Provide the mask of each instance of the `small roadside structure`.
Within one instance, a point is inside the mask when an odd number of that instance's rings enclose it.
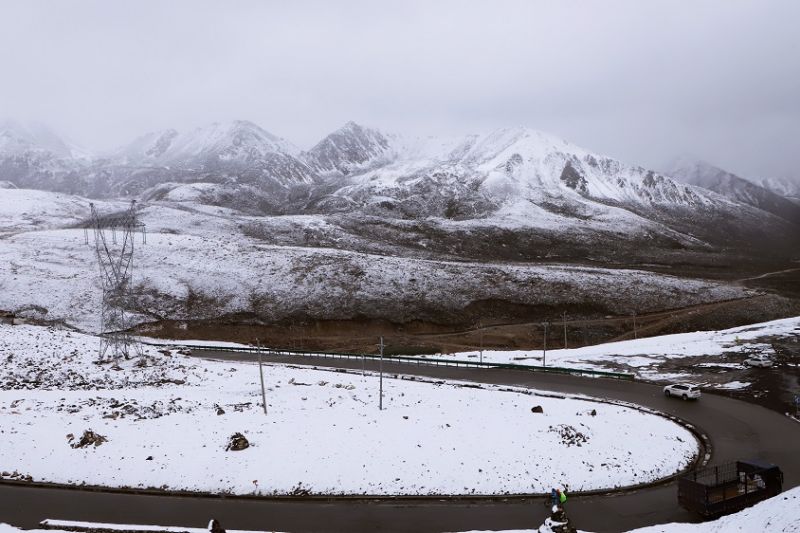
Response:
[[[706,518],[714,518],[741,510],[763,500],[776,495],[782,492],[783,474],[779,467],[773,464],[759,460],[748,460],[700,469],[679,478],[678,499],[681,506]]]

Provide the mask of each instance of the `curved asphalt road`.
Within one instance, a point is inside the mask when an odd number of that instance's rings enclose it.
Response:
[[[48,518],[203,527],[214,516],[227,528],[289,531],[293,532],[390,531],[430,532],[487,529],[537,528],[548,514],[543,499],[525,501],[483,502],[427,500],[394,502],[320,501],[263,501],[229,498],[223,499],[120,494],[4,485],[0,484],[0,520],[24,527],[34,527],[41,519]],[[699,427],[710,437],[713,450],[712,465],[740,459],[759,458],[778,464],[785,473],[785,489],[800,485],[800,424],[765,408],[713,394],[707,394],[697,403],[664,398],[659,387],[642,383],[495,369],[474,369],[404,365],[384,362],[384,371],[446,379],[462,379],[486,383],[521,386],[568,393],[578,393],[627,401],[675,415]],[[573,495],[568,502],[568,513],[578,528],[593,531],[619,531],[666,522],[694,520],[677,503],[677,485],[673,483],[612,495],[584,497]],[[361,369],[361,361],[303,358],[282,358],[268,357],[267,361]],[[252,360],[254,354],[223,352],[214,354],[203,352],[208,358]],[[376,369],[375,362],[367,361],[367,369]]]

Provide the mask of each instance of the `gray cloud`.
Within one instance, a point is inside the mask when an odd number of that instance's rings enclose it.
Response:
[[[420,134],[452,134],[520,124],[552,132],[588,148],[647,166],[659,166],[671,156],[688,151],[747,176],[800,176],[800,36],[795,27],[800,17],[800,3],[793,1],[630,1],[609,2],[463,1],[431,2],[203,2],[193,1],[63,2],[7,1],[0,4],[0,115],[41,120],[89,146],[106,148],[123,143],[144,132],[167,127],[187,128],[214,120],[248,118],[304,147],[350,119],[389,130]]]

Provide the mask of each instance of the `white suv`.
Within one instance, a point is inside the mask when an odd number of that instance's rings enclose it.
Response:
[[[664,394],[668,397],[678,397],[685,400],[692,399],[699,399],[701,395],[699,387],[695,385],[684,383],[679,384],[674,384],[664,387]]]
[[[772,366],[773,362],[768,356],[762,355],[754,355],[744,360],[743,365],[751,367],[758,367],[767,368]]]

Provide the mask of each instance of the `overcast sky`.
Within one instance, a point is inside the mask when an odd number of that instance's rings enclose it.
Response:
[[[124,143],[145,132],[170,127],[186,129],[217,120],[246,118],[304,148],[350,119],[388,131],[416,134],[459,134],[521,124],[556,134],[591,150],[656,168],[675,155],[690,153],[749,177],[800,175],[800,1],[573,1],[397,2],[379,1],[259,2],[147,1],[48,2],[0,0],[0,116],[42,121],[90,148],[107,148]]]

